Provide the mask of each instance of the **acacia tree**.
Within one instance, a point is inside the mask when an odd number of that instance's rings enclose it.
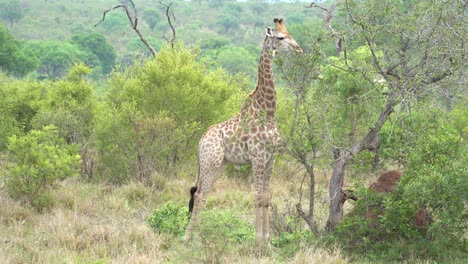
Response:
[[[98,61],[101,66],[103,74],[107,74],[111,72],[115,63],[116,57],[116,53],[113,47],[107,43],[105,37],[99,34],[94,33],[92,34],[77,34],[72,37],[72,43],[77,45],[94,56]]]
[[[333,152],[334,160],[329,192],[330,206],[326,229],[333,230],[343,217],[342,190],[346,166],[356,155],[365,150],[373,150],[379,146],[379,132],[390,116],[394,111],[409,109],[411,103],[427,96],[437,97],[441,94],[454,94],[464,86],[465,80],[463,70],[465,62],[465,54],[464,37],[466,33],[464,25],[464,12],[467,2],[459,0],[449,2],[445,1],[414,1],[396,2],[388,0],[382,1],[368,1],[364,2],[347,0],[342,7],[345,12],[346,20],[345,30],[339,33],[345,39],[344,46],[344,61],[347,55],[346,49],[358,45],[364,45],[369,49],[372,59],[368,62],[372,67],[372,72],[365,67],[359,68],[349,64],[341,70],[348,71],[353,71],[382,93],[384,101],[377,116],[361,139],[350,145],[333,146]]]
[[[13,24],[19,21],[23,18],[24,14],[24,10],[22,6],[21,5],[20,1],[16,0],[1,0],[0,3],[2,7],[0,10],[0,18],[9,22],[10,24],[10,29],[13,25]]]
[[[50,79],[57,79],[64,76],[74,63],[78,63],[85,60],[87,54],[81,50],[76,46],[71,43],[49,40],[47,41],[29,41],[24,44],[24,50],[38,59],[39,63],[37,71],[38,73],[43,74]]]
[[[21,77],[34,70],[37,66],[37,61],[34,57],[28,56],[30,54],[26,54],[20,42],[16,41],[10,32],[2,25],[0,25],[0,70],[10,73],[16,76]]]

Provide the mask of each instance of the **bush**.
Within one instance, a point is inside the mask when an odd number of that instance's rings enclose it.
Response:
[[[26,81],[13,81],[0,74],[0,137],[0,151],[5,151],[9,137],[14,134],[19,135],[27,132],[32,128],[31,121],[37,113],[38,109],[38,103],[41,99],[41,95],[46,87],[41,84],[36,82]]]
[[[179,205],[169,202],[154,211],[148,219],[148,223],[152,228],[161,233],[166,233],[171,234],[177,236],[181,236],[183,235],[188,224],[188,208],[185,206]]]
[[[233,245],[238,246],[255,242],[254,241],[254,229],[252,224],[238,217],[230,211],[216,209],[211,210],[206,210],[201,213],[202,222],[198,231],[197,229],[200,244],[194,246],[199,256],[201,250],[202,259],[206,262],[215,263],[221,263],[223,256],[227,252],[233,249]]]
[[[313,233],[309,230],[298,230],[293,232],[285,232],[281,233],[277,236],[273,237],[271,240],[271,244],[278,249],[280,255],[286,258],[293,257],[296,253],[300,251],[301,247],[304,245],[310,245],[313,240]]]
[[[228,76],[221,71],[210,72],[207,65],[197,62],[195,52],[177,44],[174,48],[168,47],[162,48],[154,59],[135,63],[133,67],[120,71],[115,71],[110,78],[108,95],[98,111],[96,126],[96,136],[97,146],[102,162],[102,171],[107,177],[112,177],[112,181],[119,183],[134,177],[141,181],[147,181],[151,174],[155,172],[166,172],[182,161],[195,157],[198,140],[208,126],[220,120],[222,115],[229,112],[230,103],[241,95],[241,90],[238,85],[241,80]]]
[[[39,107],[36,114],[31,121],[32,128],[39,129],[48,125],[54,125],[57,129],[60,137],[63,137],[67,142],[83,144],[89,140],[92,132],[93,113],[95,106],[95,102],[93,98],[93,86],[85,80],[85,76],[92,72],[89,68],[82,64],[77,64],[71,69],[66,79],[53,82],[44,82],[47,88],[44,92],[45,96],[37,104]]]
[[[406,172],[399,182],[394,193],[376,193],[363,187],[357,190],[355,194],[360,198],[356,203],[354,214],[344,219],[334,234],[344,247],[355,254],[370,254],[380,259],[384,258],[389,261],[395,261],[404,258],[414,257],[423,259],[446,260],[451,257],[464,254],[466,246],[466,213],[465,206],[468,200],[468,184],[466,180],[467,168],[462,148],[463,142],[459,134],[450,123],[439,119],[430,129],[424,137],[416,138],[407,156],[407,162]],[[417,226],[413,223],[416,213],[424,207],[431,215],[426,227]]]
[[[428,234],[431,238],[430,246],[436,251],[430,250],[429,254],[444,254],[466,249],[466,205],[468,201],[468,183],[466,179],[467,172],[466,155],[463,149],[463,141],[459,133],[452,125],[445,121],[440,121],[427,137],[418,139],[410,154],[406,174],[397,188],[401,196],[401,200],[406,202],[410,207],[417,208],[425,207],[430,211],[433,220],[428,229]]]
[[[31,130],[24,136],[19,136],[13,135],[8,140],[9,162],[6,168],[7,189],[11,196],[18,199],[33,205],[38,205],[37,209],[41,210],[45,204],[50,204],[50,197],[44,193],[58,181],[70,176],[78,175],[81,160],[76,145],[67,145],[61,137],[59,139],[57,129],[53,126],[47,126],[40,130]]]
[[[254,234],[255,232],[252,224],[240,218],[231,212],[223,210],[214,209],[212,210],[206,210],[201,213],[202,223],[199,232],[200,232],[200,236],[205,242],[216,243],[228,243],[226,242],[235,243],[240,243],[249,240],[254,240]]]
[[[229,211],[214,209],[210,210],[204,210],[201,214],[202,221],[201,225],[195,232],[199,232],[201,239],[205,241],[217,241],[221,239],[225,242],[231,242],[238,243],[254,239],[254,230],[252,224],[238,217]],[[168,202],[155,210],[148,219],[149,225],[158,232],[171,234],[177,236],[181,236],[183,235],[188,224],[188,206]]]

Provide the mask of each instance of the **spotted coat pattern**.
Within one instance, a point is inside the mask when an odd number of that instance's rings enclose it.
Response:
[[[242,106],[239,114],[228,120],[211,126],[201,138],[198,151],[199,172],[196,190],[192,199],[193,209],[185,237],[185,241],[190,241],[193,226],[200,223],[199,214],[205,204],[207,196],[221,171],[228,162],[236,164],[251,164],[254,181],[254,201],[256,218],[255,223],[256,240],[269,240],[269,214],[270,193],[269,184],[276,153],[281,143],[281,139],[275,123],[276,101],[276,92],[272,67],[273,55],[278,50],[293,50],[299,53],[303,52],[294,39],[287,32],[282,20],[275,19],[276,30],[268,28],[260,57],[258,69],[258,82],[255,90],[249,94]]]

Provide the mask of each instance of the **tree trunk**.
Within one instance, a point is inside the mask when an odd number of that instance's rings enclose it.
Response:
[[[344,179],[345,170],[347,162],[352,158],[350,151],[344,151],[344,153],[337,148],[334,148],[334,155],[333,172],[330,181],[329,194],[330,200],[329,217],[327,221],[326,228],[327,231],[332,231],[338,225],[342,218],[343,214],[343,203],[341,202],[342,198],[342,190]]]
[[[302,162],[306,169],[309,177],[309,210],[308,214],[305,213],[302,208],[301,201],[298,201],[300,202],[296,204],[296,210],[298,213],[305,221],[308,225],[311,231],[316,235],[318,234],[317,226],[314,220],[315,188],[315,178],[314,169],[313,165],[311,165],[304,161],[305,162]]]
[[[342,204],[343,193],[342,189],[343,185],[346,166],[348,162],[356,155],[362,151],[367,150],[375,150],[379,145],[379,133],[387,118],[393,111],[393,109],[397,102],[393,93],[388,98],[385,106],[374,125],[374,127],[369,129],[368,133],[366,135],[361,141],[356,143],[349,149],[343,149],[341,150],[337,148],[334,149],[334,159],[332,176],[330,180],[329,195],[330,202],[329,215],[326,226],[326,231],[333,231],[340,222],[343,216],[343,202]]]

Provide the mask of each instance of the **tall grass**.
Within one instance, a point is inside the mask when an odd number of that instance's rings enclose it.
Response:
[[[182,173],[175,177],[166,177],[158,181],[164,181],[164,189],[132,182],[119,186],[84,182],[77,178],[66,179],[50,192],[54,202],[50,210],[41,213],[10,198],[4,189],[0,187],[0,263],[348,263],[347,259],[338,248],[327,249],[312,244],[308,241],[298,239],[290,241],[289,237],[281,238],[285,246],[265,245],[257,245],[254,240],[237,241],[223,240],[225,230],[215,228],[210,235],[206,235],[188,245],[184,244],[180,237],[169,234],[155,232],[149,225],[147,220],[154,210],[168,202],[187,204],[189,196],[188,189],[196,181],[195,177]],[[253,226],[254,218],[251,181],[222,174],[216,183],[207,203],[207,211],[229,211]],[[272,180],[272,201],[278,213],[284,215],[293,214],[295,204],[298,200],[298,191],[302,178],[302,170],[293,164],[284,163],[275,170]],[[319,191],[316,212],[319,223],[323,224],[326,219],[326,207],[328,203],[326,192]],[[303,220],[288,224],[290,229],[295,229],[299,233],[307,229]],[[319,190],[326,190],[326,174],[318,174]],[[272,234],[274,240],[279,234]],[[281,218],[276,221],[287,221]],[[218,231],[221,240],[216,236]]]

